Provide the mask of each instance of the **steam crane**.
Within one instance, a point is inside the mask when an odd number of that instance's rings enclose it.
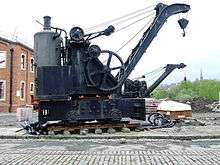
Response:
[[[90,121],[115,122],[119,122],[122,118],[127,117],[140,120],[145,120],[145,100],[142,98],[131,98],[111,97],[120,89],[151,43],[163,25],[170,16],[180,13],[185,13],[190,10],[190,6],[185,4],[179,4],[167,5],[160,3],[155,8],[156,14],[154,19],[148,29],[144,32],[143,36],[124,63],[119,55],[114,52],[107,50],[102,50],[99,46],[91,44],[91,40],[101,36],[110,36],[115,30],[114,26],[109,26],[106,30],[85,34],[82,28],[78,27],[72,27],[68,38],[67,33],[64,29],[56,28],[51,26],[51,19],[48,15],[44,17],[44,30],[35,34],[34,39],[34,47],[36,63],[36,99],[39,102],[38,129],[47,128],[49,123],[72,123]],[[188,22],[185,18],[178,22],[184,30]],[[112,67],[113,57],[120,66]],[[107,59],[106,64],[99,58],[104,55]],[[61,33],[65,33],[65,39],[61,38]],[[117,71],[115,75],[111,72]]]
[[[186,65],[182,63],[178,64],[168,64],[164,67],[161,69],[165,69],[163,73],[150,87],[147,87],[146,81],[139,81],[139,79],[145,78],[145,75],[144,75],[140,77],[134,79],[136,80],[133,80],[127,79],[124,84],[124,90],[122,96],[125,97],[138,97],[143,98],[150,97],[150,95],[166,77],[170,75],[174,69],[181,69],[186,67]]]

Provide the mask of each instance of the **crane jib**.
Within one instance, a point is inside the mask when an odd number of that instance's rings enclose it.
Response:
[[[156,13],[156,15],[153,21],[149,27],[144,33],[143,36],[138,43],[129,56],[125,63],[125,67],[123,74],[119,74],[119,84],[122,85],[131,73],[151,43],[153,39],[154,39],[161,28],[168,18],[173,15],[181,13],[185,13],[189,11],[190,10],[190,6],[186,4],[177,4],[167,5],[160,3],[155,7]],[[185,25],[184,29],[186,27]]]

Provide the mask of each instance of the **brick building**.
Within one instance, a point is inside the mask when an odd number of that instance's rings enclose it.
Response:
[[[31,105],[31,101],[33,97],[34,91],[34,65],[33,50],[27,46],[19,42],[10,41],[10,40],[0,37],[0,112],[16,112],[17,107]]]

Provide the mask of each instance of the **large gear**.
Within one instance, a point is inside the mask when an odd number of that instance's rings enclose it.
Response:
[[[113,75],[112,72],[113,71],[117,70],[121,73],[123,73],[124,69],[124,64],[120,56],[113,52],[108,50],[103,50],[102,52],[101,50],[100,57],[102,53],[103,54],[107,54],[107,61],[106,59],[107,64],[105,66],[97,57],[89,60],[87,64],[86,70],[88,78],[91,84],[97,88],[103,91],[112,91],[118,88],[120,84],[119,83],[118,77]],[[117,60],[120,64],[120,66],[115,67],[111,67],[110,68],[112,59],[113,55]],[[97,68],[93,68],[94,64],[98,67]]]

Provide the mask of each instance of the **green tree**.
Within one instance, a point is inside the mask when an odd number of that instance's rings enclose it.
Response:
[[[174,86],[172,86],[168,88],[160,88],[156,89],[153,93],[153,97],[160,99],[167,98],[175,100],[182,100],[198,98],[202,98],[212,100],[217,100],[219,99],[220,85],[220,81],[214,80],[203,80],[201,81],[197,80],[193,82],[188,81],[184,82],[182,82]]]

